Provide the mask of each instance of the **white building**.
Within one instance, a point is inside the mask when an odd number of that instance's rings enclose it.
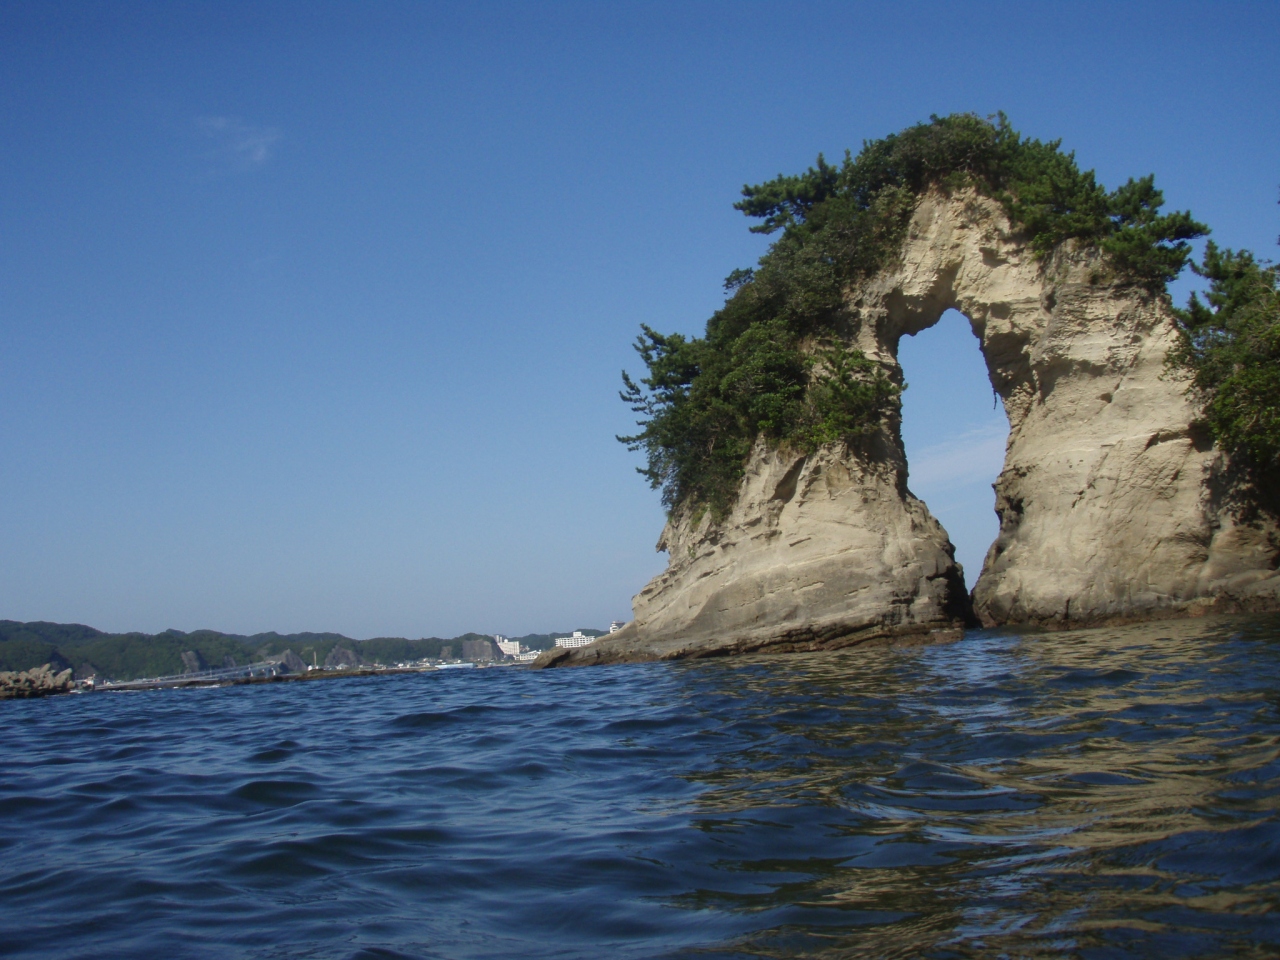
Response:
[[[494,635],[494,640],[498,648],[503,655],[517,657],[522,653],[522,646],[518,641],[510,640],[500,635]]]
[[[573,648],[585,646],[593,642],[597,638],[585,636],[582,631],[575,630],[571,637],[564,637],[556,638],[554,642],[556,647]]]
[[[616,632],[622,628],[626,623],[623,621],[612,621],[610,625],[609,633],[611,634]]]
[[[518,655],[514,658],[518,662],[531,662],[537,659],[541,651],[537,650],[529,650]]]

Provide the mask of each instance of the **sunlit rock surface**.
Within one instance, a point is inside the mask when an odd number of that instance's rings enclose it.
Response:
[[[1280,606],[1280,538],[1273,520],[1249,516],[1230,463],[1195,426],[1183,383],[1166,372],[1165,358],[1176,337],[1166,298],[1113,280],[1096,253],[1062,247],[1050,261],[1039,261],[993,200],[965,192],[927,195],[917,208],[899,261],[849,293],[845,337],[899,378],[898,339],[930,327],[951,307],[968,317],[1011,425],[1005,461],[995,489],[1000,528],[973,591],[971,613],[947,534],[910,490],[898,423],[861,449],[831,446],[810,457],[755,447],[733,512],[717,525],[706,515],[676,515],[657,544],[670,555],[669,567],[634,598],[634,622],[584,649],[548,652],[537,663],[545,665],[718,655],[762,648],[804,649],[855,644],[873,638],[953,631],[974,614],[983,623],[1051,626]]]

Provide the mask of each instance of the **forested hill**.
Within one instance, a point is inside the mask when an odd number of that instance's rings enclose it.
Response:
[[[50,662],[57,669],[73,668],[78,676],[93,675],[118,680],[179,674],[207,666],[240,665],[261,661],[291,650],[308,663],[324,664],[328,660],[344,660],[342,651],[349,651],[359,663],[388,664],[411,660],[462,657],[464,641],[490,639],[489,635],[469,633],[453,638],[409,638],[387,637],[357,640],[335,633],[299,633],[283,635],[273,632],[244,636],[203,629],[189,633],[172,629],[157,634],[104,632],[85,625],[0,620],[0,670],[24,670]],[[546,649],[553,645],[554,637],[568,635],[568,630],[556,633],[533,634],[517,638],[529,648]],[[592,636],[604,631],[584,630]]]

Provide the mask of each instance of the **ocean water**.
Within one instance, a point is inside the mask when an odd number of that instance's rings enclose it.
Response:
[[[1280,620],[1270,617],[1190,621],[1045,635],[979,631],[954,644],[541,672],[495,669],[249,687],[87,695],[0,704],[0,955],[23,957],[309,958],[1276,957],[1280,946]]]

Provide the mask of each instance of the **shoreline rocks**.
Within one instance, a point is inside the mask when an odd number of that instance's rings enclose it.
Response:
[[[72,670],[68,669],[55,673],[50,663],[24,671],[0,671],[0,699],[12,699],[38,697],[69,692],[73,689]]]

